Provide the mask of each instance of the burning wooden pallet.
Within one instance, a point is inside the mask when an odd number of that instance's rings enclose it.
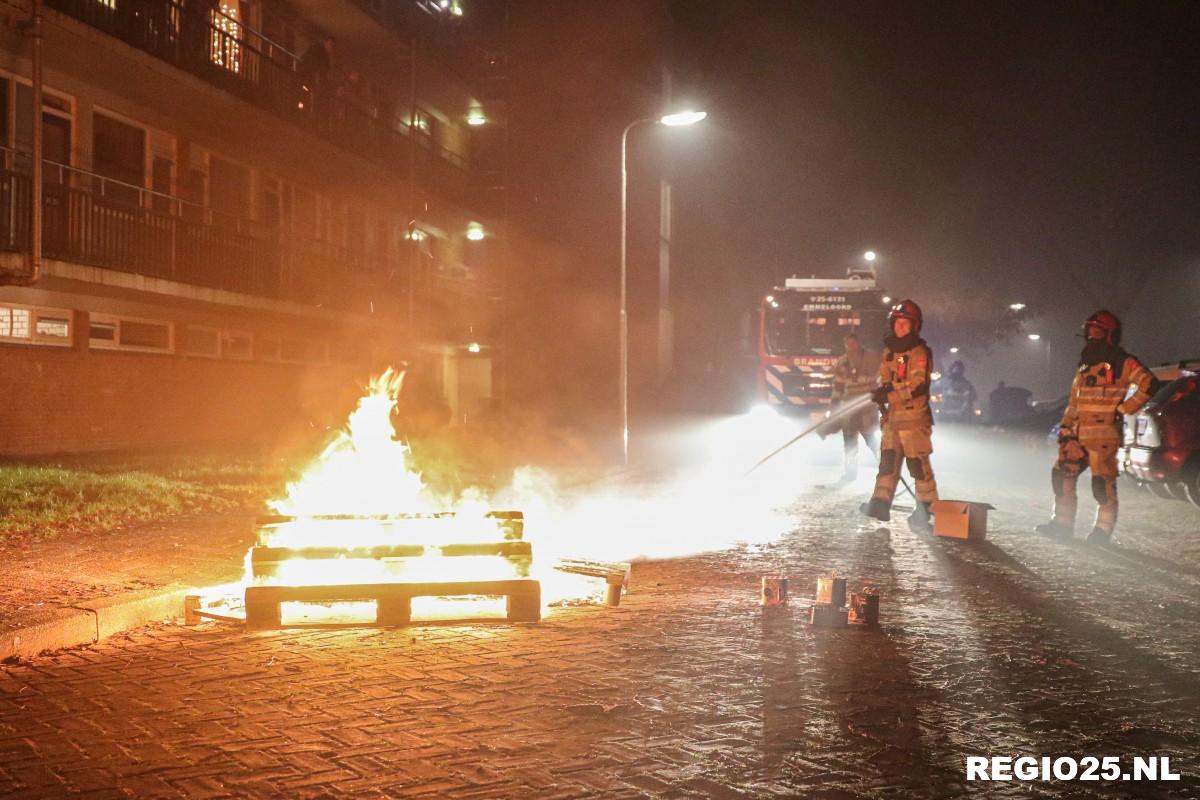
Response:
[[[289,586],[248,586],[245,593],[246,626],[255,629],[282,628],[282,602],[322,603],[374,601],[377,605],[375,625],[403,625],[411,621],[411,600],[416,597],[442,597],[475,595],[502,596],[506,597],[506,619],[511,622],[538,622],[541,617],[540,582],[530,579],[488,581],[443,581],[423,583],[391,583]]]
[[[251,549],[249,559],[251,575],[257,583],[245,589],[245,609],[248,628],[282,627],[282,603],[322,604],[375,602],[377,625],[404,625],[411,620],[411,599],[418,597],[494,596],[506,598],[506,620],[524,622],[540,620],[540,583],[528,577],[533,547],[523,539],[524,515],[518,511],[493,511],[477,521],[448,512],[422,514],[289,516],[275,515],[259,517],[258,544]],[[406,542],[434,532],[439,539],[464,533],[470,541]],[[296,566],[318,569],[318,579],[299,582],[294,575]],[[429,579],[430,566],[438,573],[450,573],[450,579]],[[329,526],[330,540],[322,539],[320,526]],[[478,574],[481,565],[486,576],[468,575],[468,565]],[[358,569],[371,573],[369,581],[358,573]],[[339,581],[332,576],[341,571],[347,579]],[[305,536],[289,536],[304,529]]]

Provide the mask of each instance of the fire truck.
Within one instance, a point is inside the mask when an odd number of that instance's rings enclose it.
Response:
[[[890,300],[878,286],[875,273],[871,270],[853,269],[842,279],[792,277],[766,295],[761,302],[759,318],[757,382],[758,400],[780,411],[822,416],[829,406],[833,383],[833,366],[844,351],[843,337],[854,331],[865,349],[877,350],[886,332],[886,321]]]

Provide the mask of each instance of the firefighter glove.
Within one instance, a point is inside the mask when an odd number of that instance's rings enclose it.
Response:
[[[888,394],[893,390],[892,384],[888,383],[880,386],[874,389],[871,394],[871,398],[874,403],[878,405],[882,405],[886,403],[888,398]]]

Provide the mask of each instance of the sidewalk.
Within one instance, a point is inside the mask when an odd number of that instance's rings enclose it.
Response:
[[[86,644],[152,621],[182,616],[182,597],[190,589],[232,581],[241,577],[244,557],[254,540],[254,512],[242,511],[195,515],[143,524],[95,538],[86,533],[66,535],[51,540],[0,549],[0,659],[32,656],[42,651]]]

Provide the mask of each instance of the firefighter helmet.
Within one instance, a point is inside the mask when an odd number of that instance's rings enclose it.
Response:
[[[1109,311],[1102,309],[1092,314],[1085,322],[1083,328],[1084,338],[1102,338],[1111,345],[1119,345],[1121,339],[1122,327],[1119,318]],[[1103,337],[1091,337],[1089,334],[1092,328],[1100,329],[1103,333]]]
[[[889,328],[894,329],[894,324],[896,319],[903,318],[910,320],[913,326],[914,333],[919,333],[922,326],[923,316],[920,308],[915,302],[910,299],[906,299],[893,306],[888,317]]]
[[[965,373],[965,364],[960,360],[956,360],[950,365],[948,372],[951,377],[962,377]]]

